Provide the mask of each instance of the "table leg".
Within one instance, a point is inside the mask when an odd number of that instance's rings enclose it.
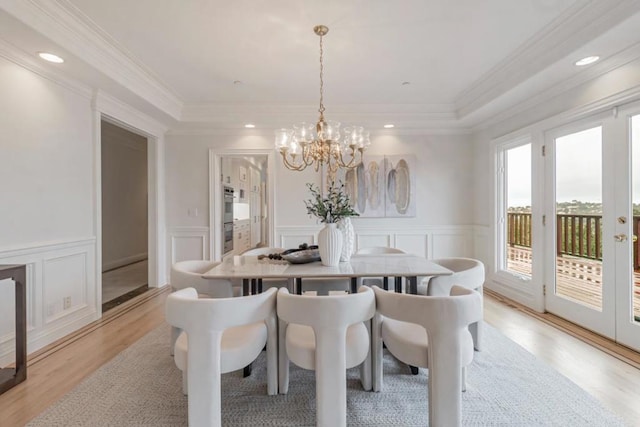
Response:
[[[257,279],[257,291],[258,293],[262,293],[263,291],[263,280],[264,279],[261,278]]]
[[[352,277],[351,280],[351,293],[356,293],[357,291],[357,277]]]
[[[245,296],[249,295],[249,279],[242,279],[243,292],[243,296]]]
[[[389,289],[389,278],[385,276],[384,278],[383,276],[383,289],[386,291],[390,290]]]
[[[410,276],[406,278],[408,282],[409,290],[408,288],[408,293],[413,294],[413,295],[417,294],[417,277],[415,276]]]
[[[295,285],[296,290],[296,294],[301,295],[302,293],[302,278],[295,278],[296,287]]]
[[[251,375],[252,369],[252,364],[248,364],[243,370],[243,377],[247,377]]]
[[[395,292],[397,293],[401,293],[402,291],[402,277],[395,277]]]
[[[257,294],[257,279],[253,278],[255,279],[251,279],[251,294],[253,295]]]

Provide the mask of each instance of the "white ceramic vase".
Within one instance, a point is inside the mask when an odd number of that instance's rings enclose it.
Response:
[[[342,236],[343,240],[342,249],[340,259],[341,262],[348,262],[350,259],[354,249],[355,239],[355,235],[353,226],[351,222],[350,217],[345,217],[338,222],[338,229],[342,232]]]
[[[337,223],[328,223],[318,232],[318,248],[322,264],[326,266],[336,266],[339,264],[342,251],[342,232],[337,227]]]

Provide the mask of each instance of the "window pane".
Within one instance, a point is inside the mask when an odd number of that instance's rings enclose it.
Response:
[[[507,217],[505,234],[506,238],[506,270],[525,276],[531,277],[532,254],[531,249],[532,238],[531,231],[531,143],[506,150],[506,195]]]
[[[571,299],[593,309],[602,311],[602,130],[600,126],[560,137],[555,140],[556,212],[556,274],[555,293],[560,296]]]

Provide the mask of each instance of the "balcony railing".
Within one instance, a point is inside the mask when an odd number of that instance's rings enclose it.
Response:
[[[602,216],[590,214],[556,214],[556,251],[559,256],[567,255],[596,260],[602,260],[602,244],[601,240]],[[531,247],[531,214],[510,212],[507,216],[507,226],[508,242],[509,246]],[[633,261],[635,270],[640,269],[640,256],[639,243],[635,236],[640,235],[640,216],[633,216]]]

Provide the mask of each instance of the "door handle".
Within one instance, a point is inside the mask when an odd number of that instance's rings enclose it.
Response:
[[[624,234],[617,234],[619,235],[614,235],[614,238],[616,242],[623,242],[627,240],[627,236]]]

